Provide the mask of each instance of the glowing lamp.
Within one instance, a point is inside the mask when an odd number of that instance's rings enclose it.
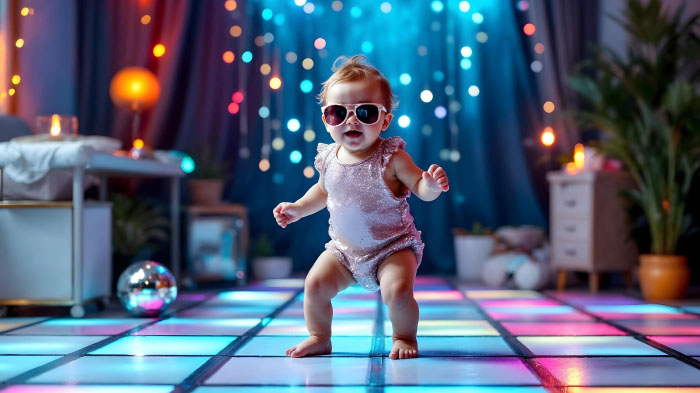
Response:
[[[575,145],[574,152],[574,163],[576,168],[581,170],[584,166],[584,156],[583,145],[579,143]]]
[[[112,79],[110,85],[110,96],[115,105],[130,111],[132,114],[132,131],[131,140],[135,142],[140,139],[139,134],[140,112],[153,106],[159,98],[160,92],[160,88],[158,80],[154,74],[147,69],[140,67],[127,67],[117,72]],[[131,154],[135,158],[144,157],[144,154]],[[149,151],[148,147],[142,145],[141,151]]]
[[[53,114],[51,115],[41,115],[36,117],[36,133],[48,135],[48,138],[52,140],[59,140],[76,139],[78,132],[78,121],[77,117],[72,115]]]
[[[550,127],[546,127],[543,131],[541,135],[541,142],[544,146],[548,147],[552,146],[555,141],[555,135],[552,128]]]

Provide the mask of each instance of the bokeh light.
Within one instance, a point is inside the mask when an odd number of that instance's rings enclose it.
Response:
[[[244,99],[244,93],[241,91],[237,91],[233,93],[232,97],[232,101],[235,103],[241,103]]]
[[[465,58],[460,61],[460,66],[462,69],[467,70],[471,68],[472,67],[472,63],[470,59]]]
[[[271,71],[271,67],[269,64],[265,63],[260,66],[260,73],[263,75],[268,75]]]
[[[290,64],[292,64],[296,62],[297,60],[297,54],[294,52],[289,51],[285,56],[285,60]]]
[[[536,60],[531,63],[531,69],[532,71],[537,73],[543,70],[543,63],[538,60]]]
[[[268,159],[261,159],[259,163],[259,169],[263,172],[265,172],[269,170],[270,168],[270,163]]]
[[[273,11],[270,9],[266,8],[261,12],[261,16],[264,20],[268,20],[272,19],[273,15]]]
[[[309,58],[305,58],[302,62],[302,67],[307,70],[309,70],[313,68],[314,64],[313,60]]]
[[[460,11],[464,13],[468,12],[470,9],[470,3],[467,1],[461,1],[458,6],[459,6]]]
[[[279,89],[281,87],[282,83],[281,79],[278,77],[273,77],[272,79],[271,77],[269,84],[272,89],[275,90]]]
[[[480,91],[477,85],[472,85],[468,88],[468,92],[470,96],[475,97],[479,95]]]
[[[331,6],[334,11],[338,12],[342,10],[343,9],[343,5],[342,1],[336,0],[334,1],[333,1]]]
[[[237,114],[239,112],[240,108],[239,104],[234,102],[230,103],[229,102],[228,109],[229,113],[233,114]]]
[[[521,0],[516,3],[516,5],[517,9],[521,11],[525,11],[529,8],[529,4],[528,1],[524,0]]]
[[[242,34],[242,30],[241,26],[237,25],[235,25],[230,28],[229,32],[232,37],[238,37]]]
[[[270,112],[269,108],[265,106],[261,106],[258,111],[258,113],[261,118],[265,118],[269,117],[270,113]]]
[[[313,84],[310,80],[306,79],[300,82],[300,90],[304,93],[308,93],[312,91],[313,89]]]
[[[551,101],[546,101],[543,105],[543,110],[547,113],[551,113],[555,110],[555,106],[553,102]]]
[[[234,0],[226,0],[224,4],[226,10],[230,11],[234,11],[237,7],[237,2]]]
[[[15,46],[18,48],[22,48],[24,44],[24,40],[21,38],[20,38],[15,41]]]
[[[306,142],[311,142],[315,140],[316,136],[315,132],[311,129],[308,129],[304,132],[303,137]]]
[[[185,155],[181,160],[181,168],[183,172],[188,174],[193,172],[195,168],[195,163],[193,159],[189,155]]]
[[[434,111],[435,116],[439,119],[442,119],[446,117],[447,113],[447,111],[445,107],[441,106],[437,106]]]
[[[472,21],[477,24],[479,24],[483,23],[484,19],[483,15],[480,13],[476,12],[472,14]]]
[[[306,166],[303,171],[303,175],[307,178],[313,178],[315,173],[315,172],[314,168],[310,166]]]
[[[302,161],[302,156],[301,152],[297,150],[292,150],[294,151],[290,152],[289,158],[291,163],[295,164],[297,164]]]
[[[535,33],[536,29],[535,25],[531,23],[528,23],[524,25],[523,30],[524,33],[529,36],[533,35]]]
[[[410,125],[411,121],[410,117],[406,115],[403,115],[398,118],[398,125],[402,128],[406,128]]]
[[[18,85],[20,83],[21,79],[20,75],[15,74],[15,75],[12,76],[11,81],[14,85]]]
[[[166,50],[165,46],[164,45],[159,43],[160,44],[156,44],[153,48],[153,53],[155,57],[160,57],[164,55]]]
[[[399,78],[399,80],[402,85],[409,85],[412,79],[409,73],[402,73]]]
[[[534,47],[534,51],[539,54],[543,54],[545,50],[544,44],[540,43],[536,43]]]
[[[253,57],[253,56],[252,52],[248,51],[245,51],[241,56],[241,60],[245,63],[249,63],[252,61]]]
[[[383,2],[380,6],[380,10],[384,13],[388,13],[391,12],[392,8],[392,7],[391,3],[387,2]]]
[[[421,101],[427,103],[433,100],[433,95],[431,91],[426,89],[426,90],[421,91],[420,96]]]
[[[370,41],[363,41],[361,45],[361,51],[366,54],[371,53],[374,47],[373,43]]]
[[[297,132],[300,128],[301,125],[298,119],[294,118],[291,119],[287,121],[287,128],[292,132]]]
[[[444,8],[444,3],[443,5],[442,1],[436,0],[431,2],[431,10],[436,13],[438,13],[442,12]]]
[[[149,24],[151,20],[151,16],[147,14],[145,15],[143,15],[140,20],[141,24],[145,25]]]
[[[460,53],[462,56],[467,58],[471,56],[473,52],[471,47],[467,46],[465,46],[461,48]]]
[[[552,127],[546,127],[543,131],[541,135],[541,143],[546,146],[548,147],[552,145],[555,141],[555,136],[554,131]]]
[[[235,57],[233,52],[231,51],[225,51],[222,56],[222,58],[224,62],[229,64],[233,62]]]
[[[476,34],[476,38],[479,43],[486,43],[488,39],[488,37],[487,33],[483,32],[479,32]]]
[[[350,10],[350,13],[353,18],[358,18],[362,16],[362,10],[361,8],[357,6],[353,6]]]
[[[313,13],[315,9],[315,5],[312,3],[306,3],[303,7],[303,11],[308,14],[312,14]]]
[[[283,149],[285,145],[285,142],[283,138],[279,137],[275,137],[272,141],[271,144],[272,148],[277,151],[279,151]]]
[[[326,44],[326,43],[325,39],[318,37],[314,42],[314,47],[319,50],[325,48]]]

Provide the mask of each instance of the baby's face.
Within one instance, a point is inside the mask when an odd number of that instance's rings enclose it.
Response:
[[[379,136],[390,124],[393,115],[382,110],[379,111],[377,122],[367,125],[359,120],[354,110],[348,110],[346,120],[337,126],[330,125],[324,116],[323,121],[333,140],[349,151],[355,153],[360,153],[373,147]],[[365,103],[375,103],[382,106],[382,94],[375,84],[365,80],[337,83],[330,87],[326,96],[325,106],[336,104],[347,105]]]

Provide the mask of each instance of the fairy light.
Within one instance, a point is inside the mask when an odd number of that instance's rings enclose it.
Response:
[[[574,164],[576,168],[576,169],[580,169],[584,167],[584,155],[583,146],[580,142],[575,145],[574,152]]]
[[[159,43],[160,44],[156,44],[153,48],[153,53],[155,57],[162,57],[165,53],[166,49],[164,45]]]
[[[554,131],[552,127],[546,127],[543,131],[541,135],[541,143],[545,146],[549,147],[553,145],[555,141],[555,136]]]
[[[149,24],[151,20],[151,16],[147,14],[142,16],[140,21],[141,23],[141,24],[145,25]]]
[[[228,64],[232,63],[233,62],[235,57],[233,52],[229,50],[230,51],[225,51],[222,56],[223,61]]]
[[[551,113],[555,110],[555,106],[553,102],[551,101],[546,101],[543,105],[543,110],[547,113]]]

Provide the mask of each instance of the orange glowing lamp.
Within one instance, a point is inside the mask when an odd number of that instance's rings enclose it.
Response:
[[[60,116],[54,113],[51,117],[51,123],[50,130],[49,132],[52,137],[58,137],[61,133]]]
[[[579,143],[575,145],[574,152],[574,164],[578,171],[584,167],[584,156],[583,145]]]
[[[549,147],[553,145],[555,141],[555,135],[553,130],[552,127],[546,127],[543,131],[541,135],[541,142],[544,146]]]

